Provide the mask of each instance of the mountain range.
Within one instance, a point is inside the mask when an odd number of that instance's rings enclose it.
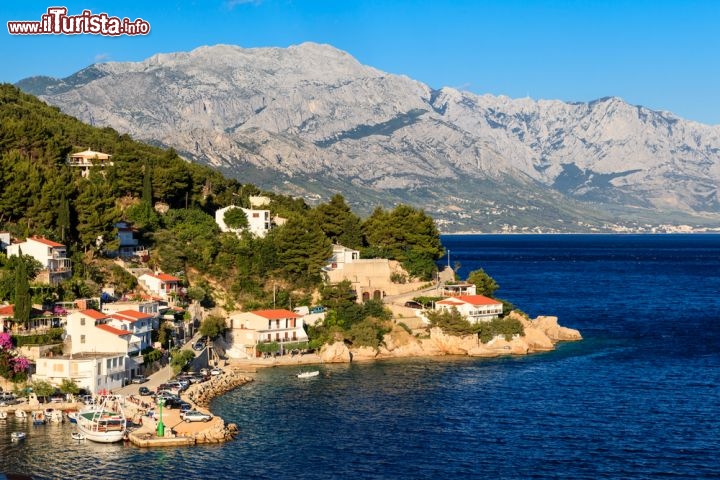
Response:
[[[148,143],[175,148],[186,160],[208,164],[226,174],[268,190],[304,197],[310,203],[340,192],[359,213],[367,213],[375,207],[406,203],[422,207],[437,220],[442,231],[514,232],[655,231],[661,225],[687,225],[692,229],[720,227],[720,126],[705,125],[609,97],[586,103],[481,95],[446,87],[436,89],[402,75],[389,74],[362,64],[347,53],[328,45],[306,43],[286,48],[244,48],[226,45],[201,47],[189,52],[158,54],[140,62],[111,62],[92,65],[66,78],[32,77],[18,82],[17,86],[89,124],[110,127]]]

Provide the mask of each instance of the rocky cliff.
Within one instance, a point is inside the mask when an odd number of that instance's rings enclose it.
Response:
[[[588,231],[642,223],[704,222],[717,225],[720,212],[720,126],[703,125],[609,97],[586,103],[523,99],[474,94],[445,87],[436,89],[404,76],[392,75],[361,64],[348,54],[330,46],[308,43],[293,47],[245,49],[227,45],[200,48],[189,52],[156,55],[141,62],[95,64],[63,80],[35,76],[17,85],[91,124],[111,127],[142,140],[173,147],[189,159],[210,164],[235,177],[313,200],[340,191],[361,211],[400,201],[419,204],[440,220],[444,230],[498,231],[508,229],[527,231],[539,226],[546,231]]]
[[[518,319],[524,326],[524,335],[515,337],[508,341],[501,337],[497,337],[487,343],[481,343],[475,334],[461,337],[444,334],[440,328],[431,328],[429,338],[418,338],[398,327],[384,337],[384,343],[378,350],[368,347],[364,347],[351,349],[341,342],[325,346],[320,354],[324,363],[340,363],[375,359],[454,355],[463,355],[477,357],[493,357],[507,355],[522,355],[553,350],[558,342],[567,341],[577,341],[583,339],[579,331],[560,326],[557,317],[543,316],[531,320],[513,311],[510,315]]]

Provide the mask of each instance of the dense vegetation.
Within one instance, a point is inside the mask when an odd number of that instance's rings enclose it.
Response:
[[[103,257],[103,252],[117,248],[116,222],[127,221],[138,229],[141,243],[150,247],[149,267],[182,276],[188,288],[188,295],[208,306],[221,302],[229,309],[295,305],[307,302],[323,284],[322,268],[330,257],[333,241],[361,251],[364,257],[384,257],[400,261],[412,277],[433,278],[435,262],[444,253],[434,221],[422,211],[402,204],[389,211],[379,207],[365,221],[353,213],[341,195],[312,208],[300,199],[260,191],[257,187],[227,178],[210,168],[186,162],[171,149],[166,150],[133,141],[110,128],[90,127],[8,84],[0,86],[0,228],[19,239],[36,234],[64,243],[73,262],[73,278],[54,288],[23,284],[38,268],[29,258],[15,259],[0,255],[0,301],[17,302],[23,314],[31,304],[99,295],[102,285],[112,285],[120,295],[136,288],[135,278]],[[272,229],[265,238],[220,232],[214,220],[214,211],[230,204],[249,208],[249,196],[261,194],[271,198],[270,212],[288,221]],[[375,304],[352,306],[344,300],[331,309],[329,324],[317,335],[327,338],[342,329],[344,339],[372,345],[384,327],[378,326],[386,314]],[[94,168],[87,179],[65,162],[70,153],[87,149],[112,154],[112,165]],[[234,226],[243,226],[243,219],[230,212],[225,219]]]
[[[269,193],[271,214],[285,217],[288,223],[272,230],[266,238],[221,234],[214,220],[214,210],[232,204],[249,208],[249,196],[264,193],[252,185],[244,185],[208,168],[184,161],[174,152],[139,143],[108,128],[91,128],[9,85],[0,85],[0,179],[5,187],[0,192],[0,227],[20,238],[35,234],[64,242],[73,256],[75,271],[83,274],[73,279],[75,286],[53,294],[70,297],[94,292],[111,274],[94,261],[102,250],[114,248],[116,239],[115,223],[125,219],[141,230],[142,241],[151,247],[150,266],[169,272],[187,272],[191,285],[204,279],[213,280],[203,286],[207,299],[213,298],[213,287],[225,290],[229,304],[257,306],[269,305],[273,286],[277,295],[287,298],[298,289],[303,295],[322,284],[321,268],[329,257],[332,241],[363,250],[365,256],[383,256],[401,261],[412,275],[429,278],[443,250],[433,220],[421,211],[402,205],[389,212],[379,208],[365,222],[352,212],[340,194],[312,209],[302,200]],[[64,162],[71,152],[87,148],[112,154],[113,164],[85,178]],[[10,301],[7,274],[16,267],[6,262],[5,274],[0,276],[0,296]],[[129,279],[114,279],[126,289],[135,287]],[[230,224],[242,226],[242,220],[229,213]],[[168,213],[158,213],[157,204],[165,204]]]

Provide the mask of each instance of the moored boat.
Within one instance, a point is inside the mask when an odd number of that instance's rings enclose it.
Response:
[[[85,435],[79,432],[72,432],[71,434],[71,438],[74,440],[78,441],[82,441],[86,439]]]
[[[298,379],[299,378],[309,378],[314,377],[319,375],[319,370],[315,370],[311,371],[305,371],[297,374]]]
[[[73,410],[74,411],[68,411],[67,410],[66,415],[70,423],[77,423],[77,418],[78,412]]]
[[[21,419],[26,419],[27,417],[27,412],[24,410],[19,409],[15,410],[15,417]]]
[[[46,419],[45,412],[41,410],[35,410],[31,412],[31,415],[32,421],[34,425],[41,425],[46,423]]]
[[[77,419],[77,427],[79,432],[89,440],[100,443],[113,443],[123,440],[126,431],[127,421],[118,397],[114,396],[106,396],[97,404],[89,409],[78,412]]]
[[[1,411],[0,412],[0,420],[3,420],[7,419],[8,413],[7,415],[7,411],[3,411],[5,410]]]
[[[46,421],[54,423],[62,423],[64,419],[63,416],[62,411],[52,408],[48,408],[44,411],[45,415]]]
[[[23,440],[26,438],[26,434],[27,433],[23,432],[16,431],[11,433],[11,440],[14,441],[18,441]]]

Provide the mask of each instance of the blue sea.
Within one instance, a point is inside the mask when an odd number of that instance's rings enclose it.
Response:
[[[241,428],[236,441],[218,445],[144,450],[128,445],[77,444],[69,439],[69,425],[32,427],[10,420],[0,424],[0,471],[27,472],[39,478],[115,479],[357,478],[372,479],[488,478],[497,479],[679,479],[720,478],[720,235],[470,235],[442,237],[451,261],[464,279],[471,270],[482,268],[501,285],[496,294],[532,316],[557,315],[562,325],[581,330],[584,341],[562,344],[553,352],[523,357],[492,359],[444,358],[384,361],[368,364],[322,365],[322,376],[300,382],[293,367],[258,371],[256,381],[215,400],[210,409]],[[28,440],[18,445],[8,441],[11,430],[28,430]]]

